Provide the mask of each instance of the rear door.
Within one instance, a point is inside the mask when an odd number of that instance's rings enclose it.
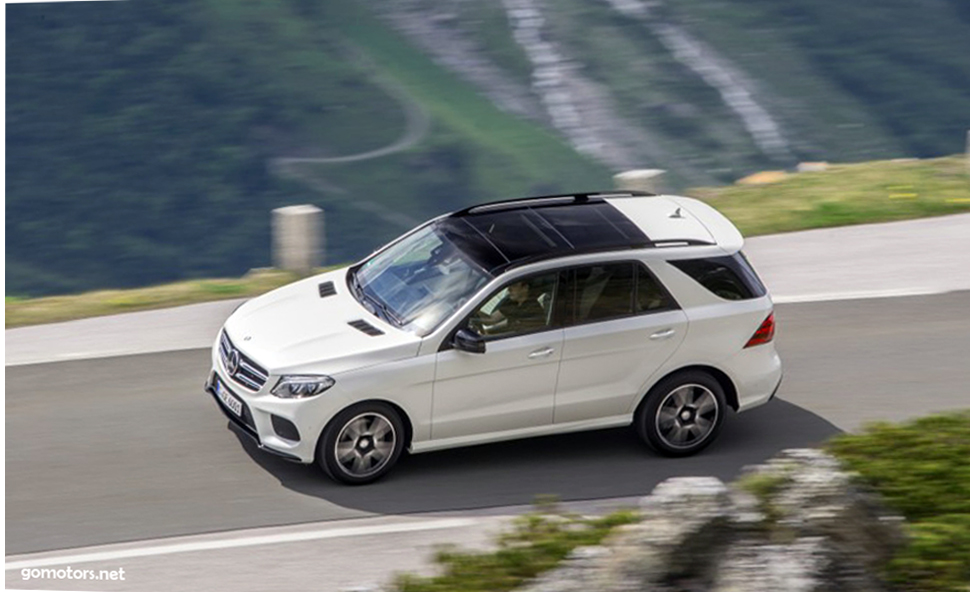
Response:
[[[567,273],[562,292],[567,310],[564,316],[564,338],[555,401],[554,423],[563,423],[617,416],[627,413],[647,380],[677,349],[683,341],[687,326],[687,317],[648,269],[637,261],[582,266]]]

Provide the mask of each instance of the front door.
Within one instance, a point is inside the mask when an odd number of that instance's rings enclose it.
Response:
[[[547,272],[514,281],[493,293],[460,325],[481,335],[487,344],[485,353],[471,353],[454,349],[446,349],[437,353],[432,416],[432,439],[436,440],[544,426],[552,423],[557,375],[562,354],[563,334],[557,313],[559,273]]]

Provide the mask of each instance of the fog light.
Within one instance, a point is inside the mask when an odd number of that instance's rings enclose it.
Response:
[[[292,422],[284,418],[275,415],[271,415],[271,421],[274,431],[280,437],[287,440],[298,442],[300,441],[300,436],[297,428]]]

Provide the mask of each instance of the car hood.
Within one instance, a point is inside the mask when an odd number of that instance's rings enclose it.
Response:
[[[225,324],[225,330],[237,348],[273,374],[294,373],[315,373],[332,374],[380,363],[416,356],[421,338],[383,322],[364,309],[350,293],[345,278],[348,271],[344,268],[299,281],[246,302],[232,314]],[[376,335],[368,334],[348,323],[361,320],[383,333]],[[332,281],[336,294],[321,296],[320,285]]]

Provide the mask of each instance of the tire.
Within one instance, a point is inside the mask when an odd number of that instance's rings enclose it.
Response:
[[[319,439],[316,459],[319,466],[334,480],[353,485],[361,485],[375,481],[389,472],[398,460],[404,448],[406,433],[403,422],[398,412],[388,404],[377,402],[367,402],[352,406],[338,413],[329,423]]]
[[[666,456],[679,457],[692,455],[702,450],[714,440],[720,430],[727,407],[723,389],[718,381],[707,372],[691,370],[674,374],[665,378],[651,388],[638,409],[634,420],[639,435],[643,441],[656,451]]]

